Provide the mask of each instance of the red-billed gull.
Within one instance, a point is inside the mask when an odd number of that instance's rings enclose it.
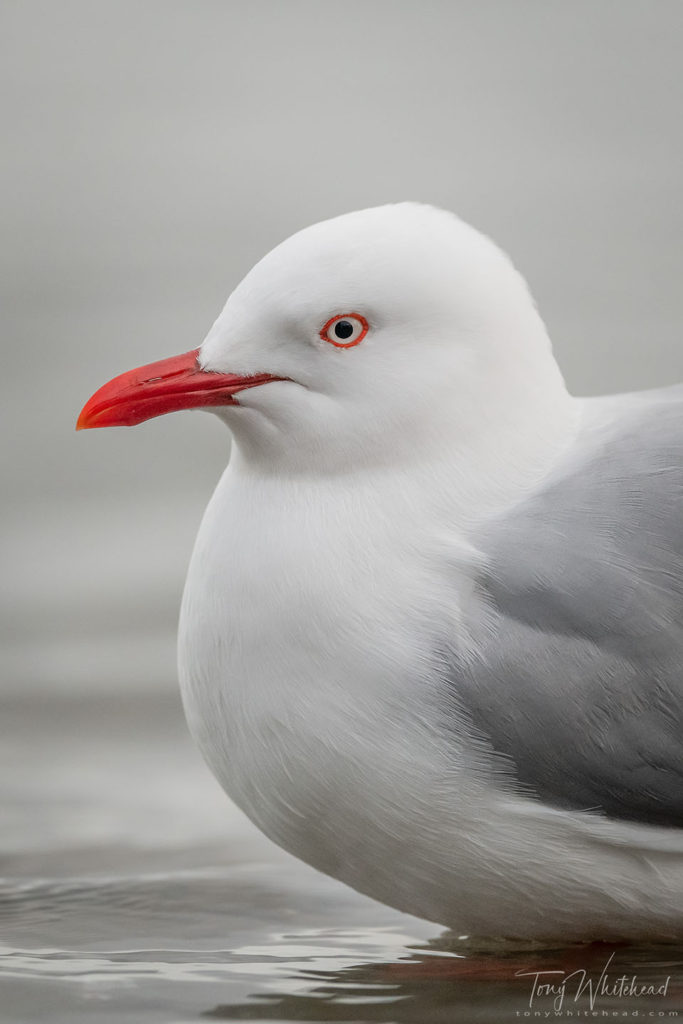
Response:
[[[191,731],[225,790],[269,837],[311,865],[386,903],[469,934],[570,939],[682,936],[683,924],[683,389],[583,400],[569,395],[525,282],[495,244],[449,213],[407,202],[354,213],[304,229],[268,254],[236,288],[200,349],[120,376],[96,393],[81,413],[80,427],[132,424],[178,408],[210,408],[227,424],[235,439],[230,462],[207,509],[192,558],[182,608],[179,649],[182,694]]]

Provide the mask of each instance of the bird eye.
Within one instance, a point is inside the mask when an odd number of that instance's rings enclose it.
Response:
[[[369,329],[369,325],[366,319],[357,313],[334,316],[326,323],[320,332],[321,339],[341,348],[348,348],[356,345],[363,340]]]

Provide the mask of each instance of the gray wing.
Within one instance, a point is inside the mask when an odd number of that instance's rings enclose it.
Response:
[[[485,557],[467,622],[476,652],[454,665],[450,680],[458,702],[474,728],[502,756],[519,788],[556,807],[601,811],[611,817],[683,828],[683,390],[676,388],[649,402],[636,402],[609,424],[591,429],[581,443],[582,457],[541,491],[483,530],[477,545]]]

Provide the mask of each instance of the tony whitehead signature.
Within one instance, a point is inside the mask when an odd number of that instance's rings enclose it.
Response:
[[[670,975],[660,984],[644,984],[639,982],[636,975],[609,976],[608,970],[615,954],[612,953],[598,978],[589,977],[587,970],[579,969],[569,973],[559,970],[537,971],[518,971],[515,976],[532,978],[532,987],[528,1007],[533,1008],[534,1000],[543,997],[552,998],[552,1005],[555,1012],[560,1012],[568,1001],[576,1003],[583,997],[587,997],[591,1011],[595,1009],[599,997],[622,998],[639,998],[655,996],[666,998],[670,980]]]

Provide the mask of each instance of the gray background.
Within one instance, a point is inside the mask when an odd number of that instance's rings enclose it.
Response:
[[[193,412],[156,420],[135,429],[73,433],[76,414],[93,389],[123,369],[197,346],[233,285],[265,250],[305,224],[359,207],[411,197],[453,208],[506,247],[531,283],[571,388],[584,394],[665,384],[683,378],[680,336],[683,135],[680,62],[683,51],[683,4],[678,0],[473,0],[469,2],[150,0],[23,0],[2,5],[2,291],[3,542],[0,596],[4,632],[2,686],[15,694],[174,691],[174,631],[183,578],[198,520],[228,452],[228,437],[216,419]]]

